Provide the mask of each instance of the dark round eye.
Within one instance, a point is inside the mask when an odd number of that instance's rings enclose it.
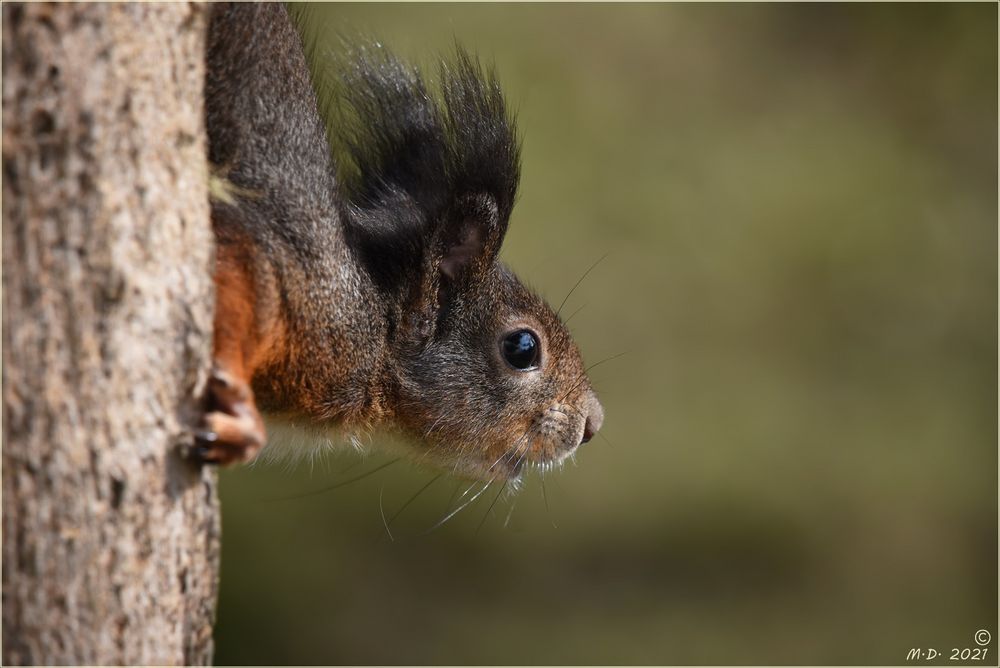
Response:
[[[537,368],[541,346],[537,337],[531,330],[518,330],[506,336],[502,343],[502,353],[505,360],[513,367],[520,370],[529,370]]]

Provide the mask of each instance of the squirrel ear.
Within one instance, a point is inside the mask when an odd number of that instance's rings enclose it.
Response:
[[[465,197],[452,211],[442,228],[439,240],[439,269],[442,279],[448,282],[455,282],[465,275],[477,275],[489,267],[497,256],[507,227],[500,221],[497,207],[492,197],[485,195]]]
[[[466,220],[460,226],[459,242],[447,248],[440,262],[439,269],[443,276],[450,280],[454,281],[463,270],[472,264],[483,254],[485,243],[481,228],[474,221]]]

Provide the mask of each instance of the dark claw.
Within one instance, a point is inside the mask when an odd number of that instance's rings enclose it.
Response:
[[[193,434],[197,440],[202,441],[209,443],[215,443],[218,439],[218,435],[214,432],[206,430],[200,430],[202,431],[197,431]]]
[[[211,448],[204,446],[195,446],[191,451],[192,457],[203,462],[207,460],[207,459],[211,453]]]

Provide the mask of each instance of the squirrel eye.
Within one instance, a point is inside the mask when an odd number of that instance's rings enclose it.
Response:
[[[513,367],[520,370],[530,370],[537,367],[541,347],[537,336],[529,330],[518,330],[506,336],[502,343],[502,353],[505,360]]]

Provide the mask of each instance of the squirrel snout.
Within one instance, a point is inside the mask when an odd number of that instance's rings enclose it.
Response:
[[[595,394],[592,391],[589,395],[587,403],[587,415],[585,422],[584,431],[580,443],[581,445],[590,441],[593,437],[600,429],[602,425],[604,416],[603,409]]]

